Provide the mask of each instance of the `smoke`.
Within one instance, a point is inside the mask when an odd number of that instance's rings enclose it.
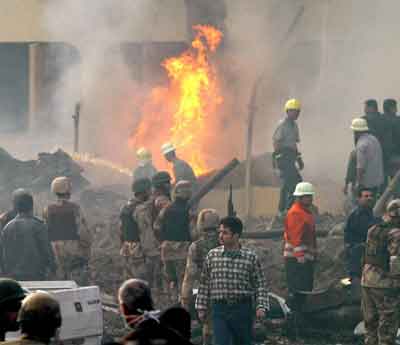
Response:
[[[155,40],[174,40],[177,36],[175,27],[181,28],[180,21],[173,22],[170,17],[173,13],[174,1],[171,2],[166,12],[162,1],[130,0],[110,0],[92,1],[70,0],[66,1],[57,0],[47,2],[44,14],[44,26],[53,40],[61,40],[73,45],[79,53],[79,61],[72,62],[64,54],[62,59],[58,61],[58,67],[61,71],[47,106],[57,111],[53,118],[56,123],[56,131],[51,134],[57,136],[60,142],[72,148],[72,116],[76,102],[81,101],[80,150],[123,163],[130,164],[133,155],[127,144],[130,132],[140,116],[137,105],[145,93],[148,80],[144,83],[141,79],[141,67],[143,63],[143,49],[136,42],[150,41]],[[170,20],[170,31],[159,35],[159,25],[164,26],[164,20]],[[70,140],[62,140],[66,133]],[[177,15],[181,15],[181,11],[176,11]]]
[[[302,140],[301,147],[306,165],[305,178],[324,178],[342,182],[348,154],[353,144],[349,125],[352,118],[362,114],[362,102],[368,98],[377,98],[380,102],[387,97],[396,98],[396,88],[400,78],[395,73],[400,53],[397,43],[398,22],[396,14],[400,6],[396,1],[378,2],[371,0],[353,0],[350,4],[345,0],[299,1],[287,0],[219,1],[203,0],[169,1],[167,6],[163,1],[136,0],[66,1],[57,0],[46,3],[45,26],[52,36],[74,44],[79,51],[81,63],[62,62],[66,66],[58,82],[52,102],[61,115],[58,126],[66,133],[72,133],[72,114],[76,102],[82,99],[82,150],[92,152],[123,163],[130,161],[132,154],[127,143],[131,130],[139,118],[138,105],[154,83],[149,73],[145,79],[138,71],[138,66],[143,64],[143,53],[136,49],[127,50],[119,41],[183,41],[188,28],[194,24],[214,24],[225,32],[225,46],[219,57],[219,71],[224,77],[225,108],[231,112],[231,121],[226,121],[223,142],[229,142],[229,137],[235,137],[234,145],[224,145],[224,154],[244,158],[246,122],[249,109],[248,105],[254,81],[262,75],[262,80],[257,96],[253,153],[258,154],[272,150],[272,133],[283,113],[283,105],[288,98],[295,97],[302,101],[303,109],[299,122]]]
[[[284,116],[283,107],[286,100],[293,97],[300,99],[304,105],[299,121],[302,141],[300,145],[306,165],[304,173],[305,179],[343,183],[348,155],[353,146],[352,134],[349,128],[352,118],[363,115],[363,101],[369,98],[376,98],[380,104],[387,98],[396,98],[400,76],[396,72],[400,54],[396,36],[400,26],[396,18],[400,4],[393,0],[383,2],[356,0],[350,2],[339,0],[307,1],[275,0],[267,1],[255,0],[250,2],[238,1],[229,1],[227,21],[231,46],[235,52],[235,62],[238,67],[241,87],[242,121],[246,119],[250,88],[258,74],[264,75],[257,99],[257,112],[255,121],[254,148],[253,152],[257,154],[272,150],[272,134],[280,118]]]

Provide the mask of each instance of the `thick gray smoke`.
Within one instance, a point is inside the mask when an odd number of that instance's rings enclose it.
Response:
[[[133,154],[126,144],[134,123],[138,120],[135,105],[140,96],[144,94],[146,83],[139,84],[140,75],[139,66],[143,62],[142,50],[136,49],[133,42],[175,40],[184,38],[176,33],[185,33],[185,17],[179,9],[174,12],[175,1],[171,1],[168,7],[163,1],[129,0],[103,0],[99,1],[63,0],[47,1],[44,24],[52,39],[67,42],[75,46],[79,50],[80,62],[73,64],[67,62],[61,67],[63,71],[52,98],[58,112],[59,126],[64,131],[69,125],[69,131],[63,132],[70,134],[72,123],[71,116],[77,101],[82,101],[81,124],[81,150],[107,157],[119,162]],[[159,32],[162,27],[169,27],[169,32]],[[182,20],[173,20],[175,15],[180,16]]]

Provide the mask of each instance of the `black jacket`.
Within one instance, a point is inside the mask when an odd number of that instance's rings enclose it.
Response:
[[[160,233],[161,241],[191,241],[190,233],[190,229],[189,208],[186,200],[177,199],[169,206],[168,206],[163,215],[161,221],[161,226]]]
[[[376,218],[373,214],[372,209],[370,209],[358,206],[351,212],[346,222],[344,230],[344,240],[345,244],[353,245],[362,243],[366,242],[368,231],[370,227],[380,222],[379,218]]]
[[[23,215],[19,215],[7,224],[0,234],[0,261],[4,275],[11,277],[17,280],[41,280],[46,278],[47,271],[55,272],[56,266],[53,251],[49,239],[46,225],[40,220],[32,216]]]

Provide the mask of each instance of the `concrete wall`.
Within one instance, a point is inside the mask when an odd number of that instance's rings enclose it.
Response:
[[[27,42],[38,41],[42,42],[57,41],[62,41],[67,42],[73,45],[78,45],[61,34],[57,35],[51,34],[46,30],[45,22],[46,8],[49,4],[56,3],[52,0],[1,0],[0,23],[0,42]],[[166,41],[182,41],[186,39],[186,16],[184,4],[184,0],[171,0],[165,1],[147,0],[152,10],[139,14],[140,20],[147,25],[152,30],[133,30],[125,35],[118,38],[119,41],[141,42],[154,40],[163,42]],[[75,18],[62,18],[62,12],[59,17],[67,21],[73,21]],[[132,24],[138,20],[138,18],[132,18]],[[114,0],[117,7],[119,2],[123,0]],[[148,23],[154,23],[154,25],[149,26]],[[61,21],[59,25],[64,25]],[[153,6],[150,2],[154,2]]]

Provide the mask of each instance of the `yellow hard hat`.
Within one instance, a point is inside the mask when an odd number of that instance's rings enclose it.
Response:
[[[53,193],[58,194],[66,194],[71,193],[71,189],[72,187],[70,179],[68,177],[62,176],[63,177],[58,177],[54,179],[51,185],[51,189]]]
[[[142,147],[138,149],[136,153],[137,159],[141,161],[151,160],[152,159],[152,155],[150,151],[147,149],[143,147]]]
[[[290,99],[286,102],[285,107],[285,111],[292,110],[300,110],[301,108],[301,104],[299,100],[295,99]]]
[[[355,132],[364,132],[369,130],[368,124],[366,120],[362,118],[355,118],[353,120],[350,128]]]
[[[307,182],[301,182],[296,185],[295,193],[294,191],[293,195],[299,197],[309,195],[314,195],[315,193],[314,188],[312,184]]]
[[[163,144],[161,148],[161,150],[164,155],[168,153],[172,152],[176,150],[175,146],[171,143],[168,142],[168,143]]]

